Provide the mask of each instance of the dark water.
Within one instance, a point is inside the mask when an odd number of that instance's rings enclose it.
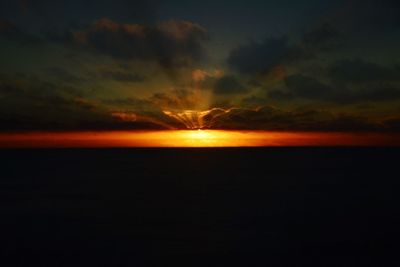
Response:
[[[111,149],[0,150],[1,169],[0,190],[0,266],[285,266],[400,266],[400,199],[399,182],[400,148],[253,148],[249,149]]]

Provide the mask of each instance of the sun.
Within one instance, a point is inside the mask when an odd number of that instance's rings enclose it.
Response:
[[[177,131],[173,133],[175,140],[180,143],[184,146],[204,146],[208,147],[211,146],[220,146],[222,142],[226,142],[229,137],[222,131],[217,131],[197,129],[195,130],[187,130]]]
[[[196,129],[198,130],[193,130],[185,131],[187,137],[196,140],[204,140],[216,138],[216,135],[209,131],[200,129]]]

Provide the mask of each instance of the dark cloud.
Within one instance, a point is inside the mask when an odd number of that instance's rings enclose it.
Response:
[[[347,114],[332,114],[327,112],[315,110],[297,111],[285,111],[273,107],[266,106],[256,109],[249,109],[237,108],[226,110],[216,110],[216,112],[208,114],[205,119],[209,122],[210,127],[216,129],[251,129],[270,130],[305,131],[347,131],[351,132],[360,131],[387,131],[394,130],[394,128],[381,122],[373,121],[365,117],[354,116]]]
[[[0,81],[0,131],[40,130],[77,130],[95,129],[99,130],[120,129],[162,129],[174,127],[180,123],[174,122],[170,125],[171,119],[158,110],[137,112],[137,120],[126,120],[126,116],[115,116],[116,111],[99,102],[83,98],[76,88],[57,85],[50,83],[41,81],[37,79],[24,76],[10,77],[2,75]],[[122,111],[117,114],[123,114]]]
[[[39,42],[39,38],[35,37],[32,35],[20,29],[9,21],[3,20],[0,19],[0,40],[2,39],[6,39],[14,41],[25,44],[31,44]]]
[[[155,61],[165,68],[186,66],[203,61],[205,57],[205,53],[203,48],[203,44],[208,38],[206,30],[193,22],[172,20],[163,22],[155,27],[146,26],[141,24],[120,24],[108,18],[98,20],[85,30],[77,31],[69,31],[57,36],[51,36],[51,40],[61,41],[94,50],[99,53],[107,55],[117,59],[124,60]]]
[[[289,100],[295,98],[295,96],[292,92],[281,90],[273,90],[269,92],[268,95],[271,99],[278,100]]]
[[[311,95],[307,94],[297,94],[293,92],[289,91],[277,90],[269,92],[268,96],[272,99],[284,101],[291,100],[298,98],[313,100],[317,100],[329,102],[339,104],[344,104],[348,105],[360,103],[365,102],[371,102],[369,103],[378,102],[385,102],[396,101],[400,100],[400,88],[392,87],[381,87],[378,88],[351,90],[345,88],[344,90],[336,89],[332,89],[337,91],[326,92],[326,94]]]
[[[98,114],[93,111],[96,109],[95,105],[81,98],[74,88],[60,86],[30,78],[25,78],[18,77],[18,79],[13,79],[3,80],[0,84],[0,124],[2,130],[45,129],[53,128],[57,129],[69,126],[75,121],[79,121],[91,118],[95,119]]]
[[[298,42],[290,44],[288,38],[284,37],[280,38],[268,38],[261,42],[256,42],[252,41],[238,47],[230,52],[227,61],[228,65],[233,69],[245,74],[264,74],[269,72],[275,68],[286,64],[295,63],[306,60],[315,59],[322,53],[330,52],[344,46],[346,40],[345,35],[327,22],[303,34]]]
[[[0,75],[0,115],[1,129],[89,129],[184,128],[181,123],[165,115],[163,111],[179,113],[183,110],[192,110],[193,117],[202,110],[216,107],[204,118],[215,128],[303,130],[365,130],[398,129],[398,102],[400,98],[400,66],[389,66],[381,62],[396,62],[398,53],[395,49],[400,40],[400,6],[397,0],[356,0],[334,3],[299,3],[295,5],[273,4],[271,14],[277,12],[277,16],[271,16],[264,12],[269,5],[261,1],[246,11],[255,17],[243,16],[243,2],[230,5],[233,17],[226,13],[226,3],[199,3],[203,11],[197,10],[198,5],[154,0],[2,0],[0,4],[0,38],[3,61],[0,69],[9,73],[20,72],[28,74],[9,77]],[[299,104],[314,107],[326,106],[335,110],[340,106],[345,105],[341,110],[348,110],[348,114],[333,114],[316,110],[306,111],[289,111],[263,106],[269,103],[294,106]],[[215,41],[207,43],[209,33],[198,24],[189,21],[171,20],[159,23],[166,18],[197,19],[210,30]],[[288,33],[285,38],[259,39],[263,30],[272,36]],[[375,118],[382,116],[394,117],[377,121],[351,115],[362,113]],[[261,41],[251,41],[236,47],[237,41],[249,35]],[[126,87],[105,88],[116,84],[109,82],[138,83]],[[213,4],[218,18],[203,15]],[[237,25],[247,25],[233,29],[229,20],[234,20]],[[339,60],[350,55],[361,58]],[[256,6],[260,8],[260,13],[252,12]],[[110,95],[116,99],[104,99],[104,95]],[[206,52],[215,57],[208,60]],[[223,57],[233,48],[224,62]],[[374,62],[367,62],[372,58],[380,61]],[[158,7],[162,8],[162,14],[158,14]],[[86,90],[98,86],[99,90]],[[282,17],[280,11],[290,16]],[[160,88],[151,96],[155,87]],[[32,75],[40,75],[40,80]]]
[[[218,96],[225,96],[245,93],[249,91],[250,86],[243,82],[244,79],[240,79],[240,76],[235,75],[231,74],[225,74],[217,72],[215,73],[208,73],[204,71],[200,70],[196,70],[196,71],[192,73],[192,87],[201,89],[206,90],[212,90],[213,93]]]
[[[0,131],[37,130],[59,130],[94,129],[99,130],[122,129],[168,129],[177,128],[184,129],[185,125],[179,120],[162,111],[164,107],[179,110],[183,110],[196,104],[193,94],[184,90],[175,90],[169,93],[157,93],[146,99],[132,98],[108,99],[101,101],[95,101],[82,97],[75,88],[43,82],[35,78],[24,76],[7,77],[2,75],[0,86]],[[332,114],[326,111],[312,110],[301,110],[287,111],[268,106],[255,109],[237,108],[226,109],[216,108],[204,113],[203,122],[209,129],[252,129],[302,131],[398,131],[398,119],[394,118],[389,120],[378,121],[348,114]]]
[[[53,77],[60,80],[64,82],[73,84],[80,83],[86,81],[86,79],[82,77],[78,76],[63,68],[57,67],[52,67],[50,68],[46,68],[44,71],[51,77]]]
[[[342,46],[344,41],[344,36],[336,29],[328,23],[324,23],[319,27],[313,30],[308,32],[303,35],[303,42],[305,46],[309,49],[314,50],[329,51],[338,48]]]
[[[345,82],[359,83],[368,82],[385,81],[383,82],[394,81],[400,81],[400,73],[399,69],[386,67],[371,62],[367,62],[359,59],[354,59],[352,60],[343,60],[337,61],[332,64],[329,69],[329,73],[331,78],[338,81]]]
[[[387,119],[385,122],[385,126],[386,124],[389,128],[395,130],[393,131],[397,131],[400,132],[400,115],[399,117]]]
[[[345,104],[351,104],[361,102],[376,102],[395,101],[400,100],[400,87],[394,87],[382,85],[380,87],[374,88],[364,88],[361,90],[349,90],[332,96],[332,100],[338,103]]]
[[[210,127],[220,129],[218,128],[229,129],[266,129],[272,123],[277,123],[277,119],[281,116],[281,112],[278,110],[271,107],[265,107],[261,109],[252,109],[234,108],[221,112],[214,114],[210,114],[206,119],[210,121]]]
[[[231,75],[227,75],[217,79],[215,82],[213,89],[214,93],[219,94],[217,95],[222,95],[226,94],[227,95],[231,94],[235,94],[247,92],[247,88],[242,84],[240,82],[236,77]]]
[[[199,100],[193,92],[183,89],[175,89],[169,92],[160,92],[153,94],[153,96],[148,99],[152,105],[161,109],[178,109],[183,110],[188,109],[192,109],[197,106]]]
[[[163,91],[157,92],[150,96],[146,98],[134,97],[122,97],[111,99],[102,99],[101,102],[107,105],[114,107],[119,107],[125,110],[137,111],[137,112],[149,114],[153,112],[161,112],[164,110],[187,110],[194,109],[198,103],[198,97],[193,91],[182,89],[174,89],[167,91]]]
[[[269,100],[265,97],[256,96],[252,95],[253,96],[246,97],[242,99],[241,104],[242,106],[247,107],[257,107],[266,105],[266,102],[267,104]]]
[[[286,38],[270,38],[260,42],[250,42],[235,49],[231,52],[227,60],[229,66],[234,69],[244,74],[249,74],[266,73],[276,66],[288,62],[309,57],[299,46],[290,45]]]
[[[286,85],[290,92],[291,93],[298,97],[310,99],[323,99],[327,96],[332,94],[333,89],[329,86],[320,82],[312,77],[305,76],[301,74],[298,74],[289,76],[284,79]],[[277,92],[275,92],[276,97]]]
[[[146,80],[146,77],[143,76],[139,74],[125,71],[113,70],[101,70],[99,73],[99,75],[103,78],[109,79],[122,82],[142,82]]]
[[[298,98],[325,101],[340,104],[352,104],[364,102],[380,102],[400,100],[400,88],[399,84],[381,83],[364,84],[356,88],[346,86],[348,85],[342,83],[331,85],[323,83],[312,77],[298,74],[288,76],[284,79],[287,89],[269,91],[268,96],[273,99],[280,100],[290,100]],[[387,75],[387,73],[381,73],[381,75],[369,78],[371,80],[380,79],[383,75]]]
[[[150,101],[146,99],[142,99],[133,97],[127,97],[123,98],[117,98],[109,99],[111,98],[101,99],[101,102],[107,105],[116,106],[126,109],[127,108],[138,110],[148,110],[152,105]]]

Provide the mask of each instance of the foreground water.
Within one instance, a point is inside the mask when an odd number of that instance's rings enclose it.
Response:
[[[398,169],[400,149],[396,148],[252,148],[134,149],[12,149],[0,150],[1,169],[0,190],[0,239],[0,266],[173,266],[177,265],[192,266],[399,266],[400,208]]]

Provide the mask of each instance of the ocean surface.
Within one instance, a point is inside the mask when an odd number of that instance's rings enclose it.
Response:
[[[321,147],[277,147],[273,148],[184,148],[78,149],[0,149],[0,266],[274,266],[400,266],[400,148],[336,147],[325,148]]]

